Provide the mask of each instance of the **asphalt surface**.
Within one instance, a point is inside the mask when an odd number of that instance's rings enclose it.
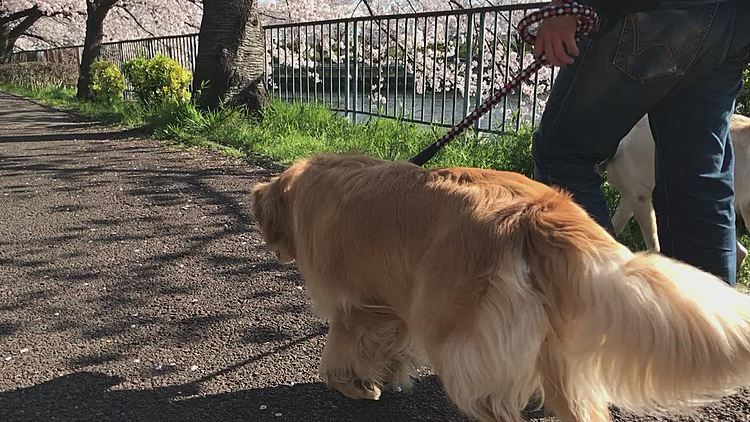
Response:
[[[300,276],[293,267],[279,265],[263,247],[252,217],[249,188],[277,171],[202,149],[186,149],[55,111],[26,100],[0,93],[0,421],[466,421],[445,397],[436,378],[424,369],[412,393],[386,393],[379,402],[352,401],[325,387],[315,373],[327,330],[326,324],[312,315]],[[750,421],[750,394],[743,392],[682,421]],[[634,420],[620,414],[617,420]]]

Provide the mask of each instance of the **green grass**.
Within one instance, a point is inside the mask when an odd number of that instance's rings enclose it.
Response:
[[[206,140],[229,145],[247,154],[257,154],[269,157],[276,161],[287,164],[300,157],[321,152],[335,152],[358,151],[386,159],[407,159],[434,140],[440,133],[393,120],[373,120],[368,123],[356,125],[322,107],[275,102],[266,110],[262,119],[257,122],[249,121],[239,109],[228,109],[202,114],[191,111],[160,131],[163,135],[182,140]],[[430,162],[430,166],[460,165],[487,168],[503,168],[530,174],[532,170],[530,157],[531,131],[527,129],[516,134],[483,138],[468,135],[451,144],[434,160]],[[514,155],[522,155],[524,159],[517,159]],[[517,154],[518,149],[523,150],[525,154]]]
[[[80,101],[75,98],[75,90],[67,88],[27,88],[0,84],[0,90],[31,98],[49,106],[102,120],[107,123],[115,123],[131,127],[141,126],[147,128],[155,137],[166,138],[192,145],[220,145],[245,155],[261,155],[283,164],[288,164],[300,157],[320,152],[358,151],[386,159],[406,159],[437,138],[444,129],[427,129],[393,120],[382,119],[356,125],[320,106],[273,102],[259,121],[249,120],[240,108],[227,108],[205,113],[200,112],[191,104],[162,106],[147,108],[135,102],[120,103],[111,105]],[[531,175],[533,167],[530,156],[531,128],[522,128],[518,133],[480,138],[470,134],[448,145],[429,165],[434,166],[464,166],[505,169]]]
[[[243,157],[262,157],[281,164],[288,164],[301,157],[322,152],[337,152],[358,151],[385,159],[407,159],[435,140],[445,129],[430,129],[390,119],[373,120],[364,124],[354,124],[321,106],[274,102],[257,122],[248,118],[241,108],[227,108],[205,113],[198,111],[192,104],[164,105],[148,108],[132,102],[109,105],[77,101],[74,90],[61,88],[42,88],[32,89],[0,84],[0,90],[32,98],[47,105],[113,123],[131,127],[143,127],[156,137],[173,140],[180,144],[210,147],[231,155]],[[508,170],[532,176],[531,141],[533,131],[530,127],[523,127],[516,133],[478,137],[470,133],[449,144],[441,153],[428,163],[429,167],[462,166]],[[644,250],[644,244],[637,223],[633,220],[619,237],[620,241],[634,250]],[[619,201],[619,194],[605,182],[604,189],[610,207],[613,211]],[[739,278],[744,285],[750,283],[750,264],[745,264]],[[744,230],[740,241],[750,247],[750,236]]]
[[[106,123],[114,123],[132,127],[141,125],[145,122],[142,117],[145,113],[139,105],[135,104],[116,103],[111,105],[80,101],[75,98],[75,88],[53,87],[39,87],[31,88],[0,84],[0,91],[8,92],[37,100],[39,102],[57,109],[65,110],[100,120]]]

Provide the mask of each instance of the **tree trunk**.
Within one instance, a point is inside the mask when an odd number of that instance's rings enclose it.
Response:
[[[10,61],[14,46],[15,42],[11,40],[10,33],[10,23],[0,23],[0,63],[7,63]]]
[[[44,16],[36,7],[32,7],[23,11],[15,13],[6,17],[0,18],[0,63],[8,63],[11,58],[15,44],[19,37],[25,33],[31,26]],[[21,19],[24,19],[15,26],[11,27],[12,23]]]
[[[199,46],[194,77],[194,90],[202,89],[198,102],[199,106],[205,109],[215,108],[222,103],[234,105],[245,105],[251,113],[257,113],[268,104],[268,98],[263,79],[265,67],[265,39],[257,9],[257,0],[215,0],[205,1],[199,39]]]
[[[77,87],[77,97],[80,99],[90,99],[92,94],[90,89],[91,73],[91,66],[98,58],[100,54],[103,36],[103,22],[109,11],[115,4],[117,0],[87,0],[87,10],[86,31],[84,44],[79,71],[79,77]]]

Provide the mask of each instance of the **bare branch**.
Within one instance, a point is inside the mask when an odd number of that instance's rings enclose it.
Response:
[[[21,37],[29,38],[37,40],[42,42],[52,47],[58,47],[61,45],[59,44],[51,41],[39,35],[38,35],[31,33],[23,33]]]
[[[262,11],[258,11],[259,15],[282,21],[287,21],[287,19],[283,17],[276,16],[266,12]]]
[[[130,16],[139,28],[148,34],[153,37],[157,37],[158,36],[143,26],[136,16],[127,8],[123,6],[117,5],[116,7],[123,11]]]
[[[188,2],[192,4],[202,10],[203,10],[203,6],[202,1],[198,0],[185,0]]]
[[[17,20],[22,19],[27,17],[33,13],[38,12],[38,8],[35,6],[30,8],[14,13],[4,17],[0,17],[0,24],[4,24],[12,22]]]
[[[458,9],[464,9],[464,6],[457,0],[449,0],[449,2],[451,5],[455,5]],[[452,8],[453,10],[453,7]]]
[[[374,16],[374,13],[370,5],[367,0],[360,0],[355,7],[352,12],[350,16],[350,17],[354,17],[354,15],[360,4],[365,4],[366,7],[370,16]]]
[[[368,13],[371,15],[369,16],[374,16],[375,14],[368,0],[362,0],[363,4],[364,3],[368,10]]]
[[[8,35],[8,39],[16,39],[24,33],[35,23],[42,17],[45,15],[42,12],[35,8],[33,8],[26,16],[23,21],[13,28]]]
[[[289,0],[285,0],[287,7],[288,14],[289,20],[290,21],[292,21],[291,11],[291,7],[289,3]]]

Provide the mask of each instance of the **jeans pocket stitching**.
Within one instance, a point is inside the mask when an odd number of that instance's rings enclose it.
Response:
[[[684,42],[677,51],[666,43],[652,43],[644,48],[638,48],[643,41],[639,39],[640,33],[639,23],[636,13],[627,14],[624,20],[623,27],[616,47],[612,65],[637,82],[643,84],[647,82],[677,77],[684,76],[696,60],[715,19],[719,5],[713,5],[709,13],[703,17],[704,23],[698,28],[693,37],[693,42]],[[672,65],[672,68],[654,76],[645,77],[638,74],[633,68],[632,59],[652,47],[662,47],[670,54],[669,61]],[[685,53],[687,48],[692,46],[694,50],[687,61],[681,64],[679,57]]]

